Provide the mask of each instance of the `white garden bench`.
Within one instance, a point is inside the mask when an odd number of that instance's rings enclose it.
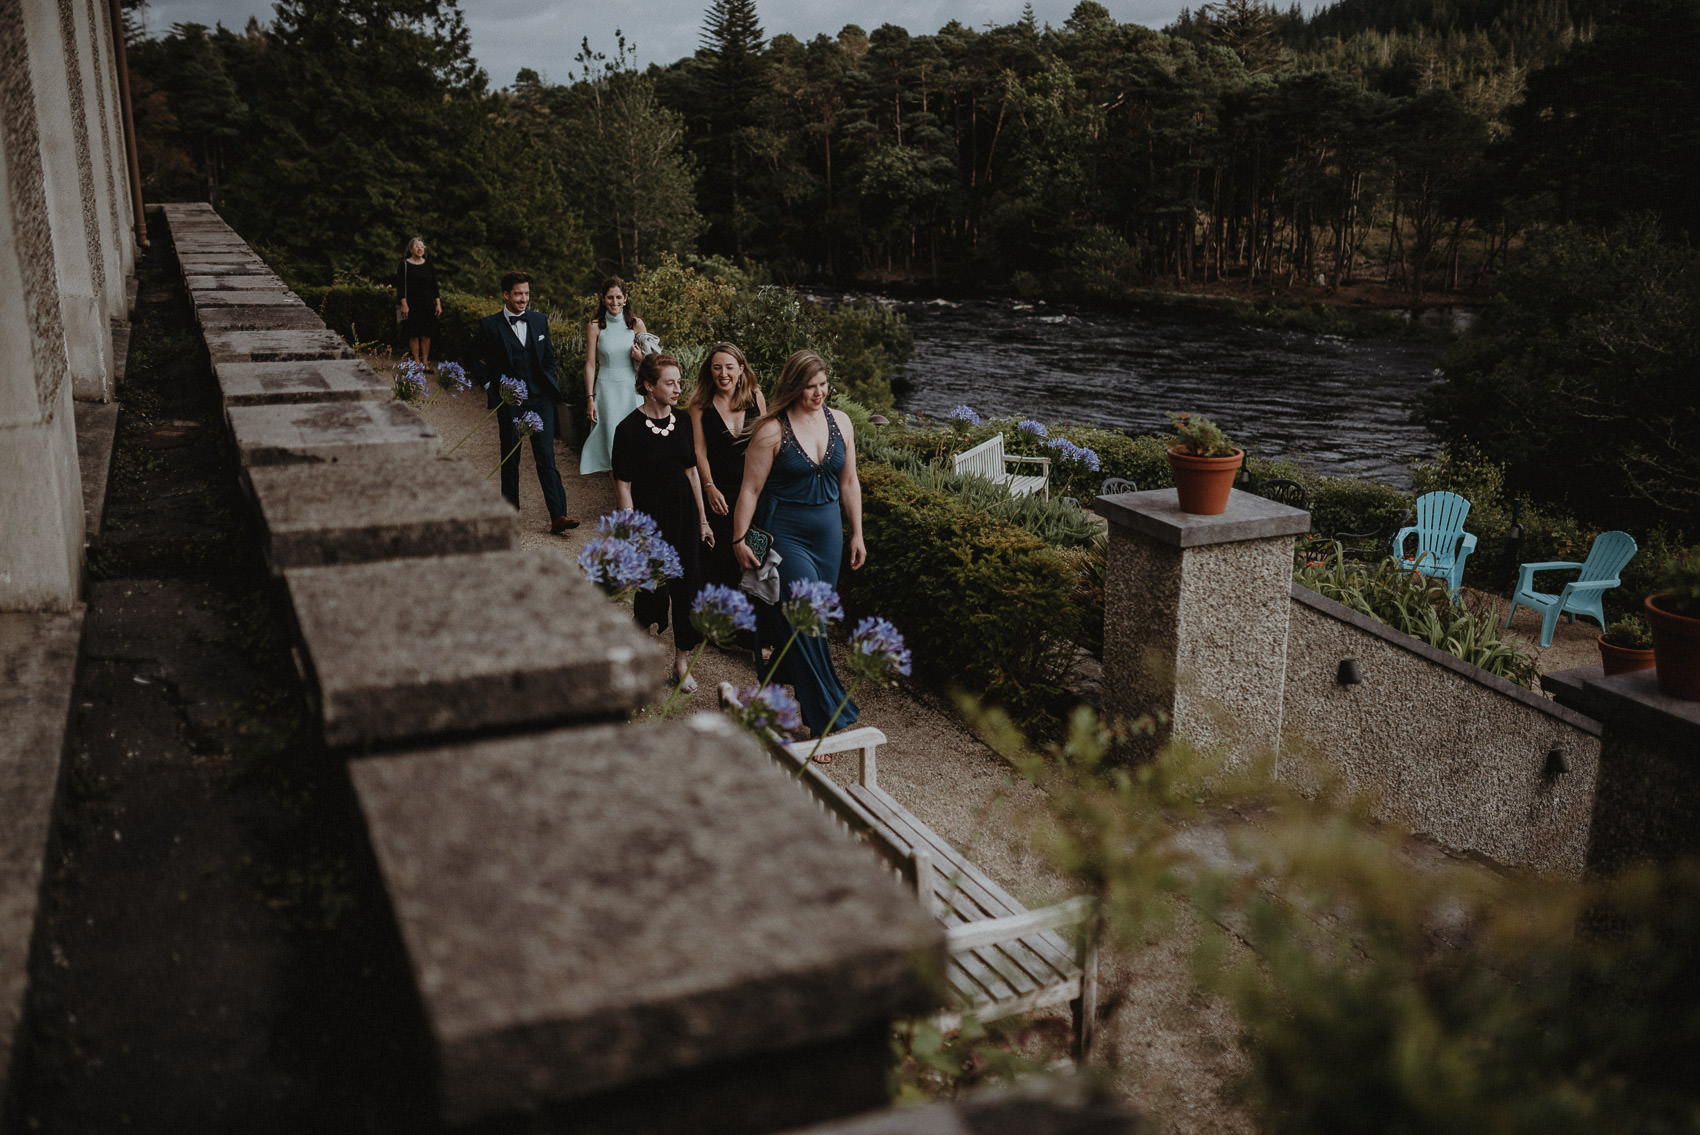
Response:
[[[1004,454],[1004,436],[1000,433],[953,457],[953,469],[956,474],[977,476],[1006,486],[1012,497],[1020,497],[1039,491],[1048,502],[1050,458],[1042,456],[1034,457]],[[1016,463],[1042,466],[1042,472],[1038,475],[1011,473],[1008,468],[1009,463]]]
[[[1080,896],[1031,912],[877,785],[876,749],[887,739],[878,728],[860,727],[827,737],[821,753],[857,753],[859,760],[857,783],[843,787],[810,760],[814,741],[776,744],[769,749],[783,767],[806,783],[819,804],[853,835],[871,845],[943,925],[946,932],[951,1009],[935,1018],[944,1029],[958,1026],[965,1012],[987,1021],[1066,1004],[1072,1008],[1075,1058],[1083,1063],[1091,1048],[1097,998],[1097,960],[1095,936],[1085,924],[1095,917],[1091,899]],[[721,685],[722,702],[733,694],[730,684]],[[1076,926],[1073,943],[1059,931]]]

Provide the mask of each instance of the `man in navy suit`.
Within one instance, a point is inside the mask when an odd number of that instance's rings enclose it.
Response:
[[[565,495],[554,454],[555,416],[560,394],[556,376],[556,362],[544,315],[528,310],[530,290],[529,276],[522,272],[506,272],[500,279],[505,309],[480,321],[472,359],[473,377],[487,389],[487,408],[496,409],[502,462],[500,482],[503,496],[519,508],[519,467],[515,418],[528,411],[537,413],[544,427],[531,435],[530,443],[543,495],[551,520],[551,532],[558,534],[577,527],[580,522],[567,515]],[[518,406],[504,404],[500,396],[499,379],[505,376],[524,381],[529,396]]]

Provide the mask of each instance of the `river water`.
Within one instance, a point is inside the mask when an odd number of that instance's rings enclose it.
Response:
[[[1256,326],[1205,315],[1164,310],[1136,313],[1077,313],[1061,307],[1005,300],[899,301],[915,335],[915,356],[899,373],[898,410],[940,419],[964,403],[984,417],[1028,416],[1051,422],[1068,421],[1138,433],[1166,431],[1168,410],[1204,413],[1256,456],[1287,456],[1323,474],[1355,473],[1409,488],[1408,462],[1434,456],[1438,442],[1410,417],[1416,396],[1437,381],[1440,349],[1432,344],[1344,338]]]

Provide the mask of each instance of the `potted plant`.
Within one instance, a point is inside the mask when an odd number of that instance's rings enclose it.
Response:
[[[1690,548],[1668,560],[1658,580],[1656,592],[1645,599],[1644,606],[1651,633],[1659,690],[1677,699],[1700,701],[1700,548]]]
[[[1651,634],[1646,619],[1639,615],[1630,614],[1606,627],[1604,633],[1598,636],[1598,641],[1604,673],[1610,675],[1648,669],[1654,666]]]
[[[1218,515],[1225,511],[1234,478],[1243,460],[1243,451],[1232,444],[1220,428],[1208,419],[1195,414],[1170,412],[1169,417],[1174,426],[1177,441],[1168,448],[1168,457],[1174,476],[1181,511],[1197,515]]]

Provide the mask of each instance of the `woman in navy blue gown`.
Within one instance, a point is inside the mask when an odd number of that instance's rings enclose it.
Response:
[[[826,405],[828,382],[825,363],[814,351],[800,351],[788,358],[777,381],[769,411],[757,423],[747,449],[743,481],[734,515],[735,551],[741,566],[758,567],[758,560],[743,539],[752,525],[770,533],[781,558],[782,599],[788,598],[793,581],[821,580],[836,588],[844,549],[843,519],[849,522],[849,567],[859,570],[866,557],[852,427],[847,415]],[[835,720],[832,715],[847,694],[833,667],[826,638],[800,635],[784,659],[806,724],[812,734],[844,728],[858,720],[857,706],[847,701]],[[772,614],[766,622],[758,619],[758,642],[782,648],[792,629]]]

